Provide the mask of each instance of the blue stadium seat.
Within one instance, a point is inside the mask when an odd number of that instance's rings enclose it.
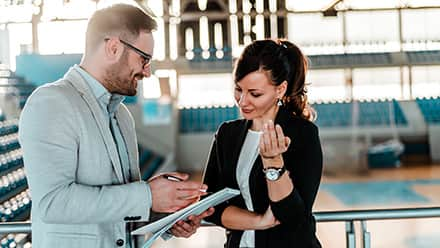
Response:
[[[141,176],[142,180],[148,180],[159,168],[162,164],[164,160],[165,159],[161,156],[156,154],[150,150],[141,146],[138,146],[139,154],[139,164]]]
[[[398,102],[392,99],[392,102],[388,101],[368,102],[359,102],[359,118],[354,124],[352,118],[353,104],[351,103],[326,103],[314,104],[312,107],[317,111],[317,118],[316,122],[318,126],[325,127],[343,127],[350,126],[353,124],[361,126],[386,126],[390,125],[390,111],[389,104],[392,103],[394,108],[394,120],[397,125],[407,125],[408,123]]]
[[[435,97],[437,98],[417,98],[416,101],[423,115],[426,122],[429,123],[440,123],[440,97]]]
[[[180,133],[205,132],[212,132],[216,131],[219,125],[223,122],[229,120],[237,119],[239,116],[239,110],[235,107],[214,107],[210,108],[188,108],[180,109]]]
[[[415,63],[413,64],[419,63],[436,62],[436,63],[440,62],[440,51],[436,50],[431,50],[433,51],[410,51],[406,52],[408,58],[410,63]]]
[[[157,171],[164,161],[164,158],[160,156],[155,156],[148,164],[143,172],[141,172],[142,174],[142,180],[147,180]]]

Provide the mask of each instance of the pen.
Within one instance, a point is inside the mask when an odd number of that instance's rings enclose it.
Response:
[[[180,178],[172,175],[165,174],[161,176],[163,176],[163,178],[164,178],[171,181],[175,181],[177,182],[184,181]],[[200,192],[206,193],[206,189],[199,189]]]
[[[174,176],[165,174],[165,175],[162,176],[165,178],[165,179],[178,182],[183,181],[181,178]]]

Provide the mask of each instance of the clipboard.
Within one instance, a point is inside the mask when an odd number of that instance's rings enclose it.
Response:
[[[208,196],[203,199],[184,208],[176,212],[161,219],[139,228],[131,232],[131,235],[143,235],[152,233],[153,234],[146,242],[143,246],[143,248],[146,248],[151,246],[155,240],[172,227],[177,221],[181,220],[185,220],[191,215],[198,215],[202,213],[208,209],[208,208],[213,207],[240,194],[239,190],[229,188],[225,188],[221,190]]]

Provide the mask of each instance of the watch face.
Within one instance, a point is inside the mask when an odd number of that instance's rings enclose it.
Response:
[[[274,181],[278,179],[279,178],[279,174],[278,170],[274,169],[268,169],[265,174],[267,179],[271,181]]]

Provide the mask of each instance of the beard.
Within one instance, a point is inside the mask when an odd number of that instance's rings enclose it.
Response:
[[[117,63],[110,66],[106,70],[104,81],[108,87],[106,88],[110,93],[114,94],[114,93],[126,96],[135,96],[137,92],[137,82],[136,82],[138,77],[142,78],[144,76],[138,73],[136,74],[133,73],[133,70],[128,70],[128,54],[126,51],[121,58]]]

